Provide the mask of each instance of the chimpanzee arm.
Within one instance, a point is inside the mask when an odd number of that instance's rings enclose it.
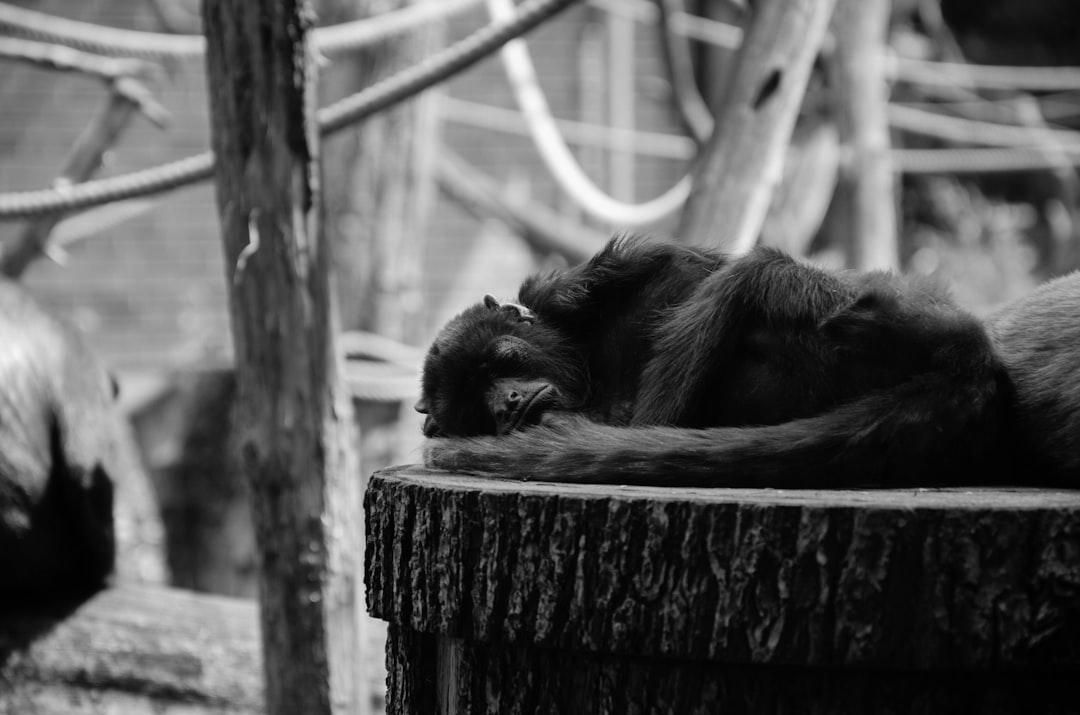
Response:
[[[893,388],[868,395],[820,415],[769,426],[698,429],[667,427],[617,427],[590,422],[577,415],[560,415],[539,427],[497,438],[430,440],[424,452],[428,466],[545,481],[670,486],[813,488],[865,486],[939,485],[1001,482],[1010,478],[1001,415],[1002,404],[997,382],[983,369],[977,378],[956,380],[954,375],[928,374]]]
[[[564,271],[530,277],[521,285],[518,301],[537,312],[541,319],[553,321],[563,327],[597,318],[615,303],[620,303],[660,284],[672,284],[680,286],[712,271],[726,260],[722,255],[668,242],[652,241],[639,237],[621,237],[612,240],[589,261]]]
[[[701,402],[710,398],[708,385],[737,378],[736,367],[753,359],[775,360],[794,355],[808,362],[820,363],[833,360],[820,345],[826,340],[825,327],[829,320],[858,300],[859,288],[845,283],[834,275],[797,262],[773,249],[757,249],[703,278],[686,300],[675,305],[657,325],[651,355],[643,371],[632,425],[683,425],[702,411]],[[748,341],[764,337],[771,343],[765,356],[755,356],[747,347]],[[775,381],[790,380],[789,376],[774,374],[769,378]],[[806,372],[814,377],[822,371],[815,368]]]

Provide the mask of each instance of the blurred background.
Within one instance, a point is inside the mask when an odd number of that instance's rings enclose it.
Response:
[[[627,224],[597,216],[580,196],[557,185],[531,136],[500,57],[495,56],[424,95],[324,141],[325,228],[335,247],[341,309],[365,473],[392,463],[419,461],[419,423],[412,411],[421,351],[441,324],[487,292],[510,299],[525,274],[578,261]],[[982,313],[1080,264],[1077,213],[1080,196],[1080,5],[1073,0],[894,0],[889,11],[885,59],[897,245],[890,267],[940,278],[973,311]],[[254,551],[242,480],[230,464],[231,350],[218,213],[211,182],[95,208],[51,225],[50,249],[17,276],[33,295],[77,326],[118,376],[125,407],[131,418],[164,515],[170,578],[178,586],[242,596],[254,595]],[[587,0],[528,36],[528,49],[544,96],[575,161],[604,193],[622,202],[641,203],[663,195],[690,171],[708,142],[700,127],[722,106],[750,3],[701,0]],[[113,28],[182,35],[201,33],[197,0],[19,0],[0,7],[0,193],[49,187],[68,170],[88,127],[109,112],[110,92],[138,105],[140,111],[120,123],[91,172],[96,179],[148,168],[208,150],[209,138],[203,57],[150,52],[135,65],[91,67],[103,57],[115,56],[108,30],[97,31],[104,48],[82,47],[91,59],[50,52],[48,27],[67,27],[21,10]],[[832,119],[828,62],[818,61],[802,106],[781,187],[761,240],[834,268],[850,263],[833,191],[850,157]],[[329,55],[321,80],[322,105],[347,95],[465,36],[489,20],[483,3],[455,1],[455,10],[404,35]],[[320,25],[332,25],[409,7],[409,0],[316,0]],[[0,241],[6,255],[41,225],[30,219],[0,221]],[[632,228],[665,237],[676,233],[680,217],[677,210]]]

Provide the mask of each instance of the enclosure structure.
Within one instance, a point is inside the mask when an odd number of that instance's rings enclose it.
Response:
[[[780,713],[1070,712],[1077,706],[1075,683],[1080,670],[1080,492],[1034,490],[921,490],[817,491],[673,489],[554,484],[478,478],[405,466],[376,474],[366,495],[368,608],[388,623],[388,713]]]

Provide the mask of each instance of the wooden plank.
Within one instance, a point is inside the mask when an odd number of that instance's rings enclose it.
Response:
[[[217,159],[216,178],[237,375],[239,448],[242,466],[252,486],[254,524],[260,555],[260,595],[269,713],[290,714],[354,713],[362,711],[358,673],[360,598],[356,589],[360,570],[360,495],[350,398],[338,375],[337,308],[330,276],[331,250],[320,225],[319,144],[315,121],[315,62],[309,37],[314,14],[303,0],[226,0],[204,3],[212,145]]]
[[[163,588],[127,587],[102,591],[82,604],[24,609],[7,607],[0,614],[0,713],[14,715],[144,712],[165,713],[255,713],[263,711],[262,662],[258,621],[255,602]]]

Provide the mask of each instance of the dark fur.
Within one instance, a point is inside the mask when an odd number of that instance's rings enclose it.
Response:
[[[737,258],[667,243],[625,238],[611,243],[588,263],[554,275],[530,278],[523,284],[517,301],[537,315],[536,324],[523,324],[504,312],[472,307],[449,324],[435,342],[425,364],[422,408],[429,413],[428,435],[470,438],[430,440],[425,455],[429,466],[548,480],[710,486],[784,486],[921,485],[1061,481],[1076,474],[1072,463],[1055,456],[1034,473],[1018,474],[1026,452],[1017,437],[1017,402],[1029,432],[1042,428],[1030,415],[1040,409],[1027,383],[1055,383],[1062,369],[1050,375],[1017,373],[1018,394],[1004,366],[1015,361],[1004,346],[1018,341],[1012,323],[1029,323],[1026,310],[997,318],[998,350],[979,321],[960,309],[934,285],[882,273],[827,272],[803,265],[776,251],[761,248]],[[488,385],[507,376],[552,382],[560,398],[535,426],[493,438],[491,413],[498,405]],[[492,342],[509,333],[530,345],[530,363],[495,366],[488,356]],[[1076,419],[1076,389],[1060,408]],[[1077,436],[1062,443],[1075,452]]]

